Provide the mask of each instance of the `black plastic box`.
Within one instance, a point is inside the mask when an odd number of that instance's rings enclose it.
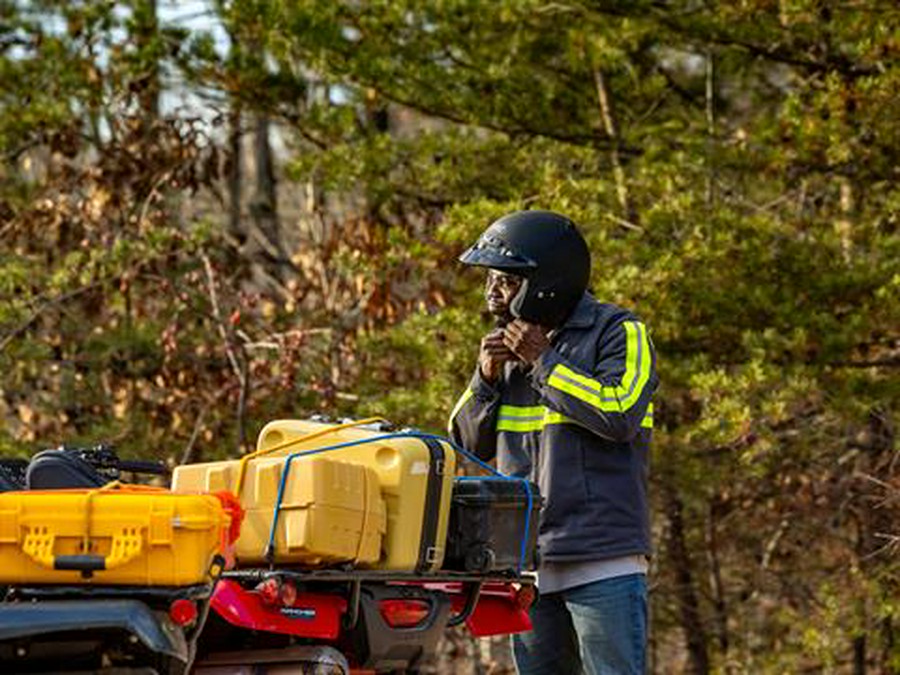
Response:
[[[158,475],[167,475],[168,469],[159,461],[121,460],[111,446],[102,444],[86,448],[67,446],[42,451],[33,456],[27,468],[25,476],[25,486],[29,489],[89,488],[102,486],[112,481],[120,480],[122,472],[142,473]]]
[[[538,563],[537,537],[542,500],[537,485],[528,482],[531,492],[531,515],[527,518],[528,495],[524,481],[489,478],[465,478],[454,481],[444,569],[479,573],[524,571],[536,569]],[[523,559],[522,552],[523,537],[525,541],[525,554]]]
[[[16,458],[0,458],[0,492],[23,490],[25,487],[25,473],[28,462],[28,460]]]

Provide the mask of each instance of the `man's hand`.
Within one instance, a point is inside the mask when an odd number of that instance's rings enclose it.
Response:
[[[504,336],[503,329],[496,329],[482,339],[479,357],[479,365],[482,377],[489,383],[495,383],[502,373],[503,363],[518,359],[504,343]]]
[[[546,349],[550,347],[550,342],[543,327],[518,319],[505,326],[503,340],[504,345],[525,363],[532,364],[539,359]]]

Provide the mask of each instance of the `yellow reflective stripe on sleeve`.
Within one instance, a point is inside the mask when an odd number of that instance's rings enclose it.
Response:
[[[550,386],[566,393],[605,412],[625,412],[637,402],[643,389],[650,377],[651,365],[650,349],[645,327],[640,322],[627,322],[623,324],[626,334],[626,367],[619,386],[604,385],[595,379],[584,376],[561,363],[554,367],[548,380]]]
[[[652,429],[653,427],[654,416],[653,409],[653,405],[654,404],[650,403],[647,411],[641,423],[641,428],[647,428]]]
[[[522,433],[526,433],[543,430],[543,420],[526,421],[502,420],[497,419],[496,432],[505,431]]]
[[[646,327],[637,321],[633,325],[637,334],[634,341],[637,345],[637,352],[635,369],[637,380],[636,386],[633,381],[628,388],[628,392],[622,402],[623,410],[627,410],[636,404],[646,384],[650,378],[652,358]]]
[[[503,405],[499,409],[496,430],[505,431],[524,433],[542,430],[546,425],[553,424],[575,423],[574,421],[559,413],[542,406],[534,406],[526,407]]]
[[[547,409],[543,406],[516,406],[504,404],[500,406],[498,413],[500,417],[507,416],[521,418],[542,417]]]
[[[544,425],[557,424],[577,424],[577,422],[557,412],[547,409],[544,419]]]
[[[530,432],[535,431],[540,431],[543,427],[545,408],[541,406],[532,406],[526,407],[507,405],[501,405],[497,416],[496,431]]]
[[[603,411],[616,412],[620,410],[618,404],[612,405],[604,401],[600,392],[596,391],[579,381],[580,376],[576,373],[562,364],[558,364],[553,370],[548,380],[548,385],[587,403]]]
[[[469,386],[461,396],[454,407],[449,418],[447,427],[448,431],[448,434],[452,434],[452,422],[462,408],[474,394],[473,390]]]

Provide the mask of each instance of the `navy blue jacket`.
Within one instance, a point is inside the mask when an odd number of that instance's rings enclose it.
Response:
[[[654,349],[646,327],[625,309],[602,303],[585,293],[565,324],[551,334],[551,346],[532,367],[519,363],[505,363],[503,377],[493,386],[484,381],[478,368],[450,417],[449,432],[454,441],[488,461],[496,456],[500,471],[537,482],[545,501],[541,516],[539,543],[544,560],[573,561],[613,558],[633,554],[649,555],[651,545],[647,489],[649,451],[653,422],[652,396],[658,385]]]

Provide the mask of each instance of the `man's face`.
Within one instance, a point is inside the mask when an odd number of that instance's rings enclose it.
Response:
[[[507,320],[512,319],[509,307],[512,300],[521,288],[523,281],[522,277],[491,269],[488,272],[485,289],[485,297],[488,311],[497,318]]]

